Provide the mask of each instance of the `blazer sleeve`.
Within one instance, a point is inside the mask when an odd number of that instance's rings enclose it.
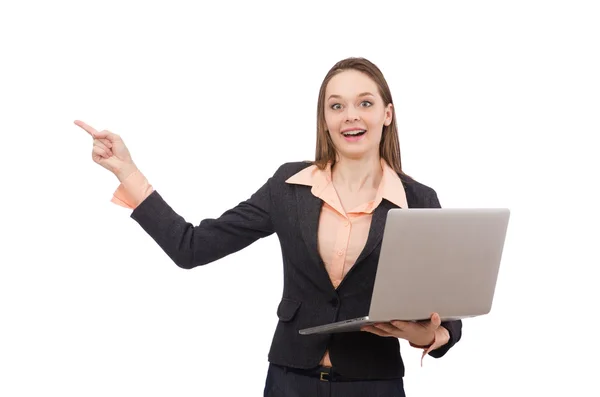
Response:
[[[246,247],[260,238],[265,237],[275,232],[270,214],[271,204],[270,187],[274,177],[272,177],[247,200],[228,210],[216,219],[209,218],[203,220],[196,226],[188,222],[171,208],[156,190],[152,193],[133,210],[130,216],[138,223],[179,267],[189,269],[212,262],[238,251]]]
[[[440,324],[448,330],[450,338],[448,343],[444,345],[437,349],[430,351],[429,355],[435,358],[439,358],[443,356],[461,339],[462,333],[462,320],[456,320],[452,321],[445,321]],[[437,193],[432,189],[430,194],[428,198],[426,207],[431,208],[441,208],[441,205],[437,196]]]

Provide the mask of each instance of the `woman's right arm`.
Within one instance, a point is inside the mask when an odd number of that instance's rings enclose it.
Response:
[[[206,264],[238,251],[262,237],[266,237],[274,232],[270,216],[271,197],[270,192],[271,178],[247,200],[224,213],[218,219],[205,219],[196,227],[177,214],[151,186],[133,162],[128,150],[119,136],[108,131],[99,132],[82,122],[76,120],[75,124],[87,131],[94,139],[92,160],[115,174],[121,183],[113,198],[113,202],[133,209],[131,216],[159,245],[168,256],[179,266],[187,269]]]

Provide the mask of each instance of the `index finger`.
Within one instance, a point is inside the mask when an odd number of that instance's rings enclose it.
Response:
[[[80,127],[90,134],[93,138],[98,132],[94,128],[79,120],[75,120],[74,123],[76,125]]]

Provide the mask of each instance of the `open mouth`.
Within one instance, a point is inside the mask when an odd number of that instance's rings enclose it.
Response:
[[[342,133],[343,136],[348,137],[358,137],[364,135],[366,132],[366,130],[353,130],[351,131],[347,131]]]

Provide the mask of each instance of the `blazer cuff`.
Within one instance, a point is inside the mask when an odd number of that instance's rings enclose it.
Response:
[[[446,354],[460,339],[461,335],[462,322],[459,320],[455,320],[457,321],[442,322],[441,326],[445,328],[448,332],[449,337],[449,341],[445,344],[434,350],[427,353],[434,358],[440,358]]]

